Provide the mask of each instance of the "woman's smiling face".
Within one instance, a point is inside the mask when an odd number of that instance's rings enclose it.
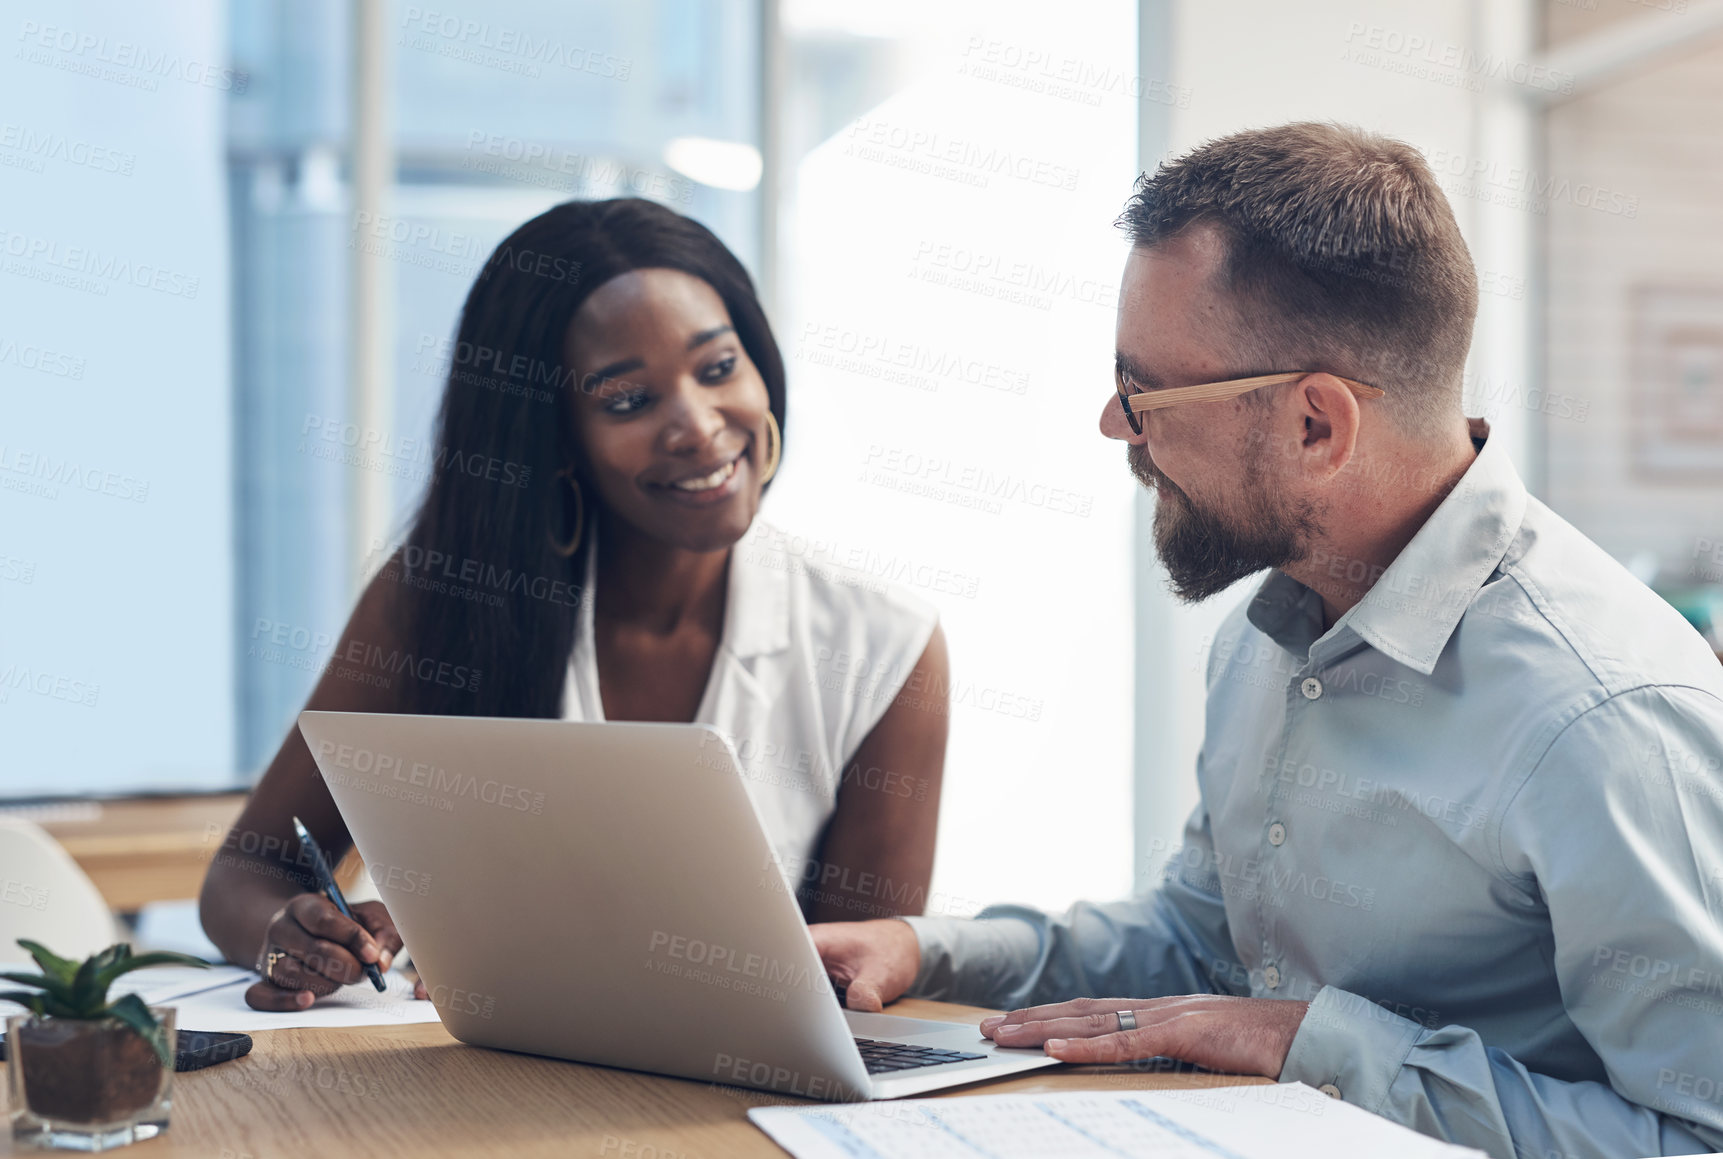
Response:
[[[574,439],[585,479],[617,522],[666,545],[697,551],[721,550],[737,542],[750,526],[761,500],[761,470],[767,460],[769,400],[765,383],[744,348],[720,295],[704,280],[676,269],[638,269],[612,278],[590,294],[574,316],[565,341],[566,364],[574,369]]]

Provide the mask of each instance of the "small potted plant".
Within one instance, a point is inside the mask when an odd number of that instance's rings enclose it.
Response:
[[[0,977],[34,989],[2,992],[0,997],[25,1006],[29,1012],[7,1018],[8,1076],[14,1139],[26,1146],[96,1151],[154,1137],[167,1127],[170,1106],[175,1036],[172,1008],[149,1007],[136,993],[108,1001],[108,989],[119,976],[144,967],[174,964],[208,967],[199,957],[167,952],[133,955],[129,944],[116,944],[80,963],[61,958],[37,943],[21,938],[18,943],[36,962],[42,973],[0,973]]]

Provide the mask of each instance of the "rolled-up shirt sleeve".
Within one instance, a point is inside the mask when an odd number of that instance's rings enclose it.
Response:
[[[1723,1150],[1723,932],[1718,901],[1723,888],[1723,705],[1703,689],[1649,686],[1618,694],[1567,723],[1513,793],[1502,818],[1499,870],[1506,881],[1547,907],[1553,937],[1552,956],[1566,1012],[1601,1060],[1606,1075],[1585,1082],[1540,1075],[1465,1027],[1426,1028],[1331,986],[1318,992],[1294,1041],[1280,1080],[1304,1082],[1421,1131],[1500,1156],[1612,1157],[1693,1154]]]
[[[1219,879],[1213,874],[1214,858],[1207,811],[1200,803],[1185,826],[1184,846],[1168,863],[1159,886],[1135,898],[1107,904],[1077,903],[1061,917],[1016,904],[991,906],[973,919],[914,917],[904,919],[914,928],[921,950],[921,969],[910,992],[913,996],[1008,1009],[1091,996],[1153,997],[1172,994],[1247,992],[1246,974],[1231,945]]]

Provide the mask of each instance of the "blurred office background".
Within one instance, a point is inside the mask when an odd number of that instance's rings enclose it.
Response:
[[[1430,156],[1469,239],[1484,291],[1467,389],[1538,494],[1710,629],[1723,563],[1723,240],[1716,218],[1723,179],[1723,5],[1716,0],[1315,0],[1294,6],[1235,0],[839,4],[814,0],[460,0],[438,5],[317,0],[182,0],[173,4],[26,1],[11,8],[0,101],[0,797],[61,826],[100,815],[92,799],[245,789],[273,755],[342,627],[358,585],[399,533],[427,478],[428,441],[461,301],[489,250],[516,225],[567,197],[651,196],[709,224],[760,282],[790,372],[791,446],[764,515],[798,536],[810,563],[858,561],[939,605],[952,648],[955,700],[934,908],[959,914],[1004,897],[1047,906],[1123,892],[1150,879],[1193,801],[1206,638],[1249,585],[1194,610],[1167,597],[1145,536],[1151,508],[1095,425],[1110,393],[1115,290],[1126,247],[1113,223],[1139,171],[1212,135],[1299,118],[1340,119],[1407,139]],[[1036,819],[1054,819],[1055,849],[1027,834]]]

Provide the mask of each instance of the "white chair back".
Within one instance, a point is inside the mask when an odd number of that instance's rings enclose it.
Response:
[[[86,873],[50,835],[31,821],[0,815],[0,962],[26,961],[29,955],[15,944],[20,937],[35,940],[62,957],[81,959],[124,939],[102,896]]]

